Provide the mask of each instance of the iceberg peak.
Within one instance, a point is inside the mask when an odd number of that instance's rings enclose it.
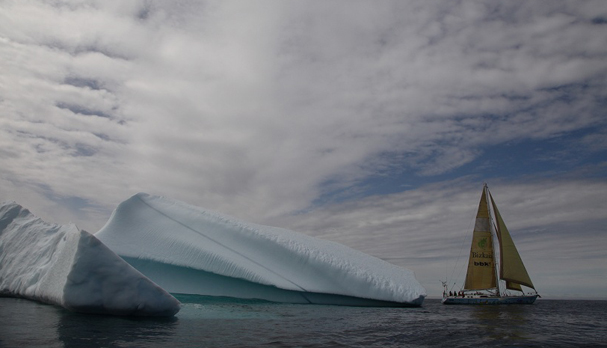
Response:
[[[13,202],[0,205],[0,287],[0,295],[21,297],[57,305],[79,312],[124,315],[155,316],[172,316],[180,310],[180,304],[176,299],[128,264],[108,248],[92,234],[77,228],[74,224],[62,225],[47,223],[35,216],[28,210]]]

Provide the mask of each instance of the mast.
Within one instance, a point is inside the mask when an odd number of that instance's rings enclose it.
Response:
[[[502,265],[502,256],[499,229],[494,218],[495,210],[491,213],[491,202],[493,202],[492,197],[489,191],[488,186],[485,182],[483,190],[487,203],[487,208],[489,212],[489,217],[491,224],[491,229],[492,233],[495,237],[493,239],[494,247],[494,269],[496,280],[496,288],[498,296],[501,297],[502,295],[500,284],[501,277],[500,276],[500,269]],[[495,255],[498,250],[500,254],[499,262],[498,264],[498,259]]]

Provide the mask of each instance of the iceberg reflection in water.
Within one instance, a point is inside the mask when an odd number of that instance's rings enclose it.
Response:
[[[535,306],[445,306],[437,299],[427,299],[421,308],[386,308],[288,304],[263,301],[185,295],[177,295],[183,306],[177,317],[167,318],[143,318],[90,315],[70,312],[61,308],[13,298],[0,298],[0,346],[5,347],[191,347],[330,347],[334,346],[357,347],[388,347],[435,346],[466,347],[474,346],[495,347],[530,346],[535,347],[603,347],[607,339],[607,332],[604,328],[604,314],[607,309],[607,301],[572,301],[538,300]]]

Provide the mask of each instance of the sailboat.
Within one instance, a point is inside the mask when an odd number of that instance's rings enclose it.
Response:
[[[489,190],[487,184],[484,184],[474,227],[467,272],[464,287],[458,292],[448,292],[447,283],[443,282],[444,289],[442,304],[532,304],[539,296],[534,286]],[[533,292],[524,293],[522,286],[532,289]],[[499,257],[495,255],[499,252]]]

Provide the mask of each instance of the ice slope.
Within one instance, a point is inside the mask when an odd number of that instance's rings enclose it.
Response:
[[[413,272],[336,243],[322,240],[284,229],[252,224],[166,198],[140,193],[121,203],[116,209],[107,223],[96,235],[107,246],[169,292],[178,293],[262,299],[281,302],[362,305],[421,305],[425,297],[425,290],[415,278]]]
[[[5,203],[0,206],[0,295],[21,297],[61,306],[74,311],[106,314],[150,316],[172,316],[180,310],[180,304],[176,299],[144,276],[110,250],[95,237],[87,232],[80,230],[74,225],[59,225],[46,223],[16,203]]]

